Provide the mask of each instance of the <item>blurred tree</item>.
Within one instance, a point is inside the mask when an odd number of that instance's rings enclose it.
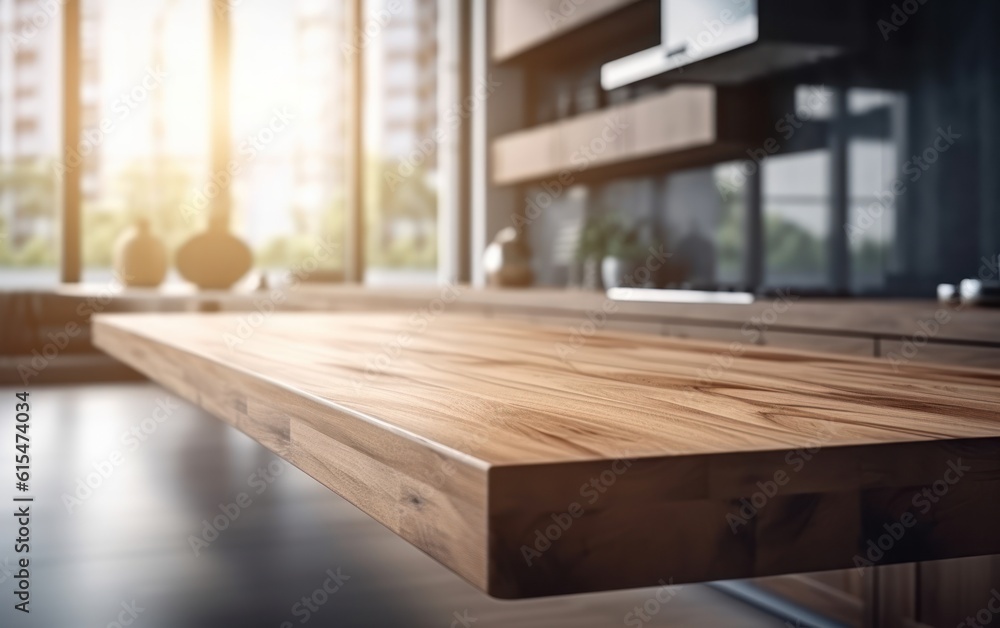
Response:
[[[437,242],[436,223],[438,198],[436,192],[429,183],[430,175],[424,168],[416,168],[405,177],[400,175],[400,164],[386,161],[371,170],[378,175],[371,175],[369,191],[374,190],[378,202],[367,202],[367,261],[370,266],[386,268],[402,268],[433,269],[437,262]]]
[[[7,222],[3,216],[0,216],[0,266],[6,266],[11,264],[11,254],[9,246],[9,242]]]
[[[800,226],[780,216],[766,215],[764,221],[767,263],[769,270],[797,275],[821,273],[824,268],[824,256],[825,246],[824,242]]]
[[[55,265],[58,260],[51,238],[36,235],[32,235],[22,244],[13,257],[13,265],[25,267],[32,266],[48,266]]]
[[[113,245],[122,232],[132,221],[127,213],[119,209],[90,205],[82,212],[82,231],[83,235],[82,250],[84,266],[90,268],[110,268],[112,261]]]
[[[169,250],[173,251],[194,234],[204,228],[207,223],[208,209],[193,218],[184,214],[184,207],[198,207],[195,198],[203,192],[190,173],[190,165],[178,160],[159,157],[156,161],[158,167],[154,169],[141,162],[134,163],[124,170],[119,178],[120,195],[124,202],[124,210],[128,219],[127,224],[142,216],[149,217],[153,232],[164,240]]]
[[[322,259],[317,259],[319,269],[325,271],[342,269],[343,265],[345,213],[345,204],[343,199],[337,199],[329,203],[325,211],[316,216],[300,209],[293,212],[296,233],[275,236],[255,251],[255,259],[258,266],[267,269],[288,269],[301,267],[308,258],[315,256],[317,247],[321,242],[330,243],[334,250],[333,254],[325,254]]]
[[[718,228],[716,241],[718,266],[717,271],[719,277],[727,277],[741,280],[743,276],[745,242],[746,238],[742,216],[744,211],[744,204],[741,198],[735,195],[723,195],[723,216]]]
[[[885,261],[889,251],[889,245],[872,238],[864,238],[859,244],[853,247],[851,261],[853,273],[860,276],[879,277],[884,273]]]
[[[54,266],[58,259],[56,238],[57,228],[57,181],[51,160],[45,159],[22,160],[0,163],[0,191],[8,192],[12,210],[4,219],[3,230],[3,252],[0,260],[3,264],[18,266]]]

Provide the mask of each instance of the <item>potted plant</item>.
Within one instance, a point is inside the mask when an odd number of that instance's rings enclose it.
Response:
[[[656,283],[654,270],[650,269],[645,273],[637,273],[649,255],[651,248],[655,249],[658,241],[653,226],[641,223],[631,228],[616,222],[608,234],[605,254],[602,260],[601,269],[602,277],[605,288],[629,286],[630,287],[653,287]]]
[[[576,259],[581,269],[581,286],[586,289],[602,289],[601,268],[602,260],[606,253],[609,239],[614,230],[614,225],[606,216],[589,217],[581,231],[576,251]]]

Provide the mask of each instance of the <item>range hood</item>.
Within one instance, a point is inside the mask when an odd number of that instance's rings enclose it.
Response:
[[[704,81],[722,84],[742,82],[778,71],[812,63],[841,54],[857,43],[858,22],[854,2],[830,0],[805,2],[788,0],[661,0],[661,45],[604,64],[601,73],[602,88],[611,90],[649,79]]]

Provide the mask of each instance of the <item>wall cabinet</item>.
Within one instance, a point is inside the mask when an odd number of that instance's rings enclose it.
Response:
[[[668,90],[640,100],[626,107],[628,117],[633,124],[633,140],[629,155],[636,158],[713,144],[719,137],[717,122],[717,90],[710,86],[690,86],[681,91]]]
[[[555,152],[558,139],[556,129],[546,126],[516,132],[497,139],[493,144],[493,180],[498,183],[508,183],[536,177],[541,173],[545,174],[557,172]]]
[[[504,61],[562,35],[599,17],[632,3],[637,0],[492,0],[492,56],[495,61]]]
[[[756,138],[753,125],[740,122],[739,109],[752,111],[755,103],[752,96],[742,97],[735,92],[705,85],[675,87],[634,101],[508,134],[493,140],[492,182],[501,185],[538,181],[561,174],[575,178],[585,170],[588,175],[597,174],[605,166],[628,163],[630,167],[639,167],[642,160],[675,157],[690,164],[711,154],[715,159],[726,153],[735,158]]]

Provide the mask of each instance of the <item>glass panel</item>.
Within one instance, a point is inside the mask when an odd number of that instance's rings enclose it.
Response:
[[[88,281],[108,281],[115,239],[139,216],[149,216],[154,234],[164,239],[171,256],[183,242],[206,225],[211,201],[219,194],[232,195],[232,230],[251,244],[258,267],[294,268],[313,252],[320,239],[330,244],[334,255],[315,256],[322,271],[340,267],[343,235],[344,106],[345,56],[339,51],[345,30],[343,3],[335,0],[300,0],[290,3],[251,0],[215,5],[205,0],[162,0],[138,3],[127,0],[84,0],[83,117],[84,137],[98,137],[82,166],[84,279]],[[228,10],[231,21],[231,172],[210,173],[209,158],[211,79],[210,10]],[[172,271],[167,280],[180,280]]]
[[[366,0],[361,42],[365,47],[364,137],[366,249],[367,281],[434,279],[437,260],[437,85],[437,0],[414,0],[402,3],[391,0]]]
[[[713,168],[713,176],[716,188],[722,201],[722,213],[715,227],[715,236],[717,260],[717,281],[721,284],[743,285],[745,281],[746,238],[745,232],[747,205],[747,189],[743,172],[739,163],[719,164]]]
[[[799,128],[802,122],[828,120],[833,117],[834,95],[831,89],[821,85],[797,85],[794,92],[795,112],[798,119],[793,123],[787,120],[783,123],[781,131],[786,140],[791,138],[791,132]]]
[[[851,140],[848,147],[850,168],[849,185],[850,202],[847,232],[851,258],[851,275],[852,289],[882,288],[885,284],[889,255],[895,239],[896,200],[892,190],[892,175],[897,155],[892,141],[870,140]]]
[[[232,74],[232,117],[233,157],[242,165],[233,187],[234,229],[245,236],[253,248],[258,265],[266,269],[298,267],[307,258],[314,257],[321,267],[309,275],[318,279],[342,269],[345,220],[346,88],[348,59],[340,48],[345,39],[347,3],[336,0],[297,0],[291,3],[268,0],[243,0],[231,10],[233,34]],[[334,255],[311,256],[320,241],[328,242]]]
[[[851,288],[856,291],[881,290],[885,288],[890,269],[890,261],[896,242],[896,223],[898,215],[897,195],[909,181],[899,180],[899,149],[900,117],[905,105],[905,98],[901,93],[867,88],[853,88],[847,94],[850,114],[855,118],[856,126],[865,131],[865,137],[853,137],[848,144],[849,177],[848,181],[850,202],[848,224],[846,228],[850,250]]]
[[[0,0],[0,29],[3,51],[0,55],[0,288],[33,286],[56,283],[58,279],[59,214],[58,209],[59,181],[55,164],[60,161],[61,129],[61,12],[47,9],[38,3],[13,0]]]
[[[672,262],[679,272],[672,279],[699,288],[708,288],[741,286],[744,282],[746,194],[745,177],[741,175],[738,163],[728,163],[709,168],[689,170],[675,173],[667,177],[665,202],[667,232],[673,255]]]
[[[771,157],[763,162],[762,179],[762,207],[764,226],[764,284],[770,287],[815,288],[829,287],[829,234],[830,212],[829,183],[829,152],[824,149]]]
[[[81,166],[81,228],[84,281],[110,282],[114,244],[124,230],[142,216],[149,219],[153,233],[162,239],[171,253],[203,224],[185,208],[198,205],[195,193],[205,189],[208,168],[209,48],[209,3],[204,0],[163,0],[141,3],[128,0],[83,0],[82,7],[83,57],[81,61],[81,125],[84,133],[79,152],[88,154]],[[171,271],[167,281],[179,280]]]

